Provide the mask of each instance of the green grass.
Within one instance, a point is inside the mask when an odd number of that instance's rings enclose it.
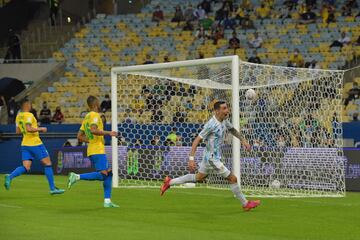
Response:
[[[153,240],[221,239],[244,239],[248,240],[257,239],[271,240],[276,239],[292,240],[299,239],[329,240],[342,239],[360,239],[360,193],[348,193],[346,198],[277,199],[262,199],[262,205],[258,208],[251,212],[243,212],[239,203],[233,196],[230,191],[224,191],[205,189],[170,189],[164,197],[160,197],[158,189],[114,189],[112,198],[115,203],[120,204],[120,209],[103,209],[102,204],[102,186],[100,182],[79,182],[69,191],[63,195],[51,196],[48,193],[47,183],[44,176],[21,176],[12,182],[11,191],[6,191],[1,185],[0,192],[0,239],[5,240],[10,239],[14,240],[19,239],[33,240],[46,239],[92,239]],[[56,177],[57,185],[64,188],[66,184],[66,177]],[[3,174],[0,179],[3,185]]]

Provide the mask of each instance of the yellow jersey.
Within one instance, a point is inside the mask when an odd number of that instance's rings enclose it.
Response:
[[[98,130],[104,130],[103,125],[101,117],[99,113],[95,112],[92,111],[87,114],[84,119],[81,126],[80,130],[84,132],[89,142],[87,150],[87,155],[89,156],[99,154],[105,154],[105,147],[104,136],[100,136],[94,135],[91,132],[91,127],[92,125],[96,125]]]
[[[34,128],[38,128],[37,120],[36,119],[32,113],[28,112],[19,112],[16,118],[16,125],[20,130],[23,136],[22,142],[21,146],[37,146],[42,144],[42,142],[37,131],[32,133],[26,131],[26,125],[29,124]]]

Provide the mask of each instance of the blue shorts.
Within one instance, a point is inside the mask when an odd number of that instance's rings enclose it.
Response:
[[[100,171],[107,170],[109,169],[108,160],[107,162],[106,154],[94,154],[96,155],[92,155],[89,157],[92,163],[95,167],[96,171]]]
[[[43,144],[36,146],[21,146],[22,160],[22,161],[29,160],[34,161],[32,160],[39,161],[47,157],[49,157],[48,151],[47,150]]]

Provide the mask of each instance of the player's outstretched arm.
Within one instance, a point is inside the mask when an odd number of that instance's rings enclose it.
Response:
[[[90,130],[93,135],[102,136],[103,136],[107,135],[116,137],[117,136],[117,132],[113,131],[109,131],[99,130],[97,127],[97,125],[91,125],[91,126]]]
[[[189,158],[188,166],[190,171],[194,171],[196,169],[195,158],[194,159],[196,151],[196,150],[199,144],[201,143],[202,139],[200,136],[197,136],[194,141],[193,141],[191,150]]]
[[[89,141],[87,137],[86,136],[84,131],[80,130],[77,135],[77,138],[79,142],[84,142],[88,143]]]
[[[19,127],[16,127],[16,134],[22,134],[22,133]]]
[[[241,135],[239,131],[234,128],[233,128],[229,130],[231,134],[240,140],[242,145],[243,146],[247,149],[250,149],[251,147],[247,140]]]
[[[43,133],[47,132],[47,128],[45,127],[41,127],[35,128],[30,125],[32,124],[26,124],[26,131],[32,133],[39,132],[43,132]]]

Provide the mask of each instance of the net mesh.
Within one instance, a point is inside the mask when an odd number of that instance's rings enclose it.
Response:
[[[331,71],[299,69],[261,65],[241,62],[239,66],[240,130],[252,146],[250,151],[241,150],[241,186],[249,195],[266,196],[342,196],[344,192],[344,159],[342,155],[341,104],[343,72],[339,71]],[[122,136],[119,140],[119,154],[118,158],[120,185],[125,186],[159,187],[164,176],[177,177],[188,173],[187,163],[192,141],[212,115],[212,106],[215,100],[226,100],[232,109],[231,63],[227,64],[209,64],[197,66],[173,68],[162,70],[141,71],[118,74],[118,113],[119,131]],[[232,170],[232,137],[228,133],[222,146],[222,162]],[[227,182],[219,176],[211,174],[206,182],[199,185],[223,189],[229,188]],[[252,100],[245,99],[245,91],[252,87],[258,95]],[[203,144],[198,148],[195,159],[198,163],[202,160]]]

